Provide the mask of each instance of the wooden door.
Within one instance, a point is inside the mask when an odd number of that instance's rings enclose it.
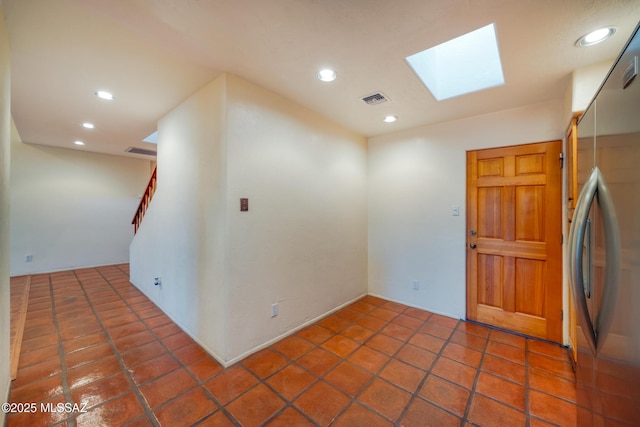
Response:
[[[467,318],[473,320],[556,342],[562,342],[562,253],[561,204],[562,190],[560,154],[562,149],[562,141],[550,142],[467,152]]]

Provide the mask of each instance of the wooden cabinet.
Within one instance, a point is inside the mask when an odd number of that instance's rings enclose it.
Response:
[[[577,131],[577,124],[582,114],[582,112],[574,115],[571,121],[566,134],[566,157],[565,161],[566,165],[567,181],[567,215],[569,222],[569,228],[572,219],[578,197],[577,154],[577,142],[578,138]],[[568,338],[574,360],[576,360],[577,352],[577,319],[572,294],[569,290],[568,295]]]
[[[577,113],[573,118],[567,131],[566,136],[567,145],[566,156],[567,184],[567,199],[570,219],[575,208],[578,196],[577,167],[577,123],[582,113]]]

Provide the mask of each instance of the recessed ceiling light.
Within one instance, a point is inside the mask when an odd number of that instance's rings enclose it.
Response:
[[[486,26],[405,58],[413,70],[438,101],[481,90],[503,85],[504,80],[494,23]]]
[[[87,129],[94,129],[95,127],[96,126],[92,123],[88,122],[84,122],[83,124],[82,122],[82,127],[83,127]]]
[[[107,91],[101,90],[95,92],[95,95],[102,99],[107,100],[114,100],[114,95],[111,93]]]
[[[591,46],[602,42],[614,35],[616,31],[615,27],[604,27],[591,32],[583,36],[575,42],[578,47]]]
[[[336,78],[336,74],[334,70],[328,69],[323,69],[318,72],[318,79],[325,82],[330,82],[335,80]]]
[[[75,143],[74,144],[79,146],[83,146],[86,145],[83,141],[77,140],[73,142]]]
[[[398,119],[397,116],[389,115],[384,118],[384,122],[389,123],[395,122]]]

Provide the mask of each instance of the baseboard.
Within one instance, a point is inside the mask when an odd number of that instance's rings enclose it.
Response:
[[[150,301],[165,315],[171,319],[176,325],[192,339],[201,347],[212,357],[219,363],[224,367],[226,367],[224,360],[221,356],[211,349],[200,340],[196,338],[194,334],[179,321],[170,314],[163,309],[145,290],[131,282],[131,277],[129,277],[129,283],[133,286],[145,296]]]
[[[223,364],[225,368],[230,366],[251,355],[261,350],[270,346],[276,342],[283,339],[328,316],[340,310],[366,296],[368,294],[364,293],[334,308],[327,312],[307,321],[300,325],[268,341],[245,352]]]
[[[312,319],[307,321],[300,325],[286,332],[227,361],[225,359],[210,348],[199,339],[184,325],[167,312],[159,305],[141,288],[131,282],[129,283],[141,292],[152,302],[184,332],[206,351],[213,358],[225,368],[226,368],[255,353],[263,349],[268,347],[274,343],[291,335],[349,305],[367,295],[368,294],[364,293]]]
[[[31,275],[36,275],[58,273],[76,270],[80,270],[96,268],[122,265],[129,264],[129,260],[124,260],[126,261],[103,263],[105,264],[99,264],[83,266],[64,266],[57,268],[52,269],[22,272],[10,272],[11,277]]]
[[[409,307],[427,311],[431,313],[440,315],[444,316],[458,320],[466,320],[464,316],[462,317],[448,313],[435,310],[416,305],[413,305],[404,301],[398,300],[385,296],[373,293],[369,293],[368,295],[379,298],[389,301],[405,305]]]

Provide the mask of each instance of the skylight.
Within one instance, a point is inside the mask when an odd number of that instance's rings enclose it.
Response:
[[[407,57],[406,61],[438,101],[470,93],[504,84],[504,79],[497,42],[494,23],[486,26],[431,48]]]
[[[156,130],[155,132],[154,132],[145,138],[144,137],[143,142],[151,143],[153,144],[157,144],[158,135]]]

